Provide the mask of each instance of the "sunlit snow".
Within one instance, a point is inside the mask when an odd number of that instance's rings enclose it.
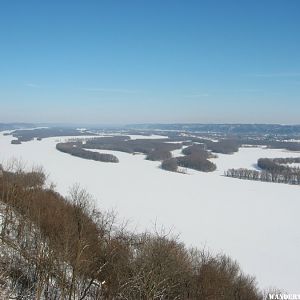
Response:
[[[283,184],[256,182],[223,177],[224,170],[241,167],[256,168],[257,159],[263,157],[299,157],[299,153],[259,148],[241,148],[238,153],[231,155],[217,155],[219,157],[211,160],[217,164],[217,171],[208,174],[190,170],[188,174],[170,173],[159,168],[160,162],[146,161],[143,155],[135,155],[114,151],[102,151],[114,154],[120,159],[118,164],[97,162],[76,157],[55,150],[55,141],[68,138],[48,138],[41,141],[32,141],[16,145],[10,145],[12,137],[0,135],[0,161],[5,165],[10,158],[22,159],[28,165],[42,165],[60,192],[65,195],[74,183],[79,183],[97,199],[97,207],[104,209],[116,209],[120,219],[130,219],[130,227],[138,230],[153,229],[155,225],[173,229],[174,234],[179,233],[181,239],[189,245],[208,248],[215,252],[221,251],[236,259],[246,273],[255,275],[261,288],[276,286],[291,292],[299,291],[300,265],[300,233],[298,220],[300,208],[300,187]],[[180,155],[180,150],[176,150],[173,154]]]

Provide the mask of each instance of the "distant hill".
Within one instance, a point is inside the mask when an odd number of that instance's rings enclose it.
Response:
[[[32,123],[0,123],[0,131],[7,130],[14,130],[24,128],[32,128],[36,127],[36,125]]]
[[[208,132],[232,134],[241,134],[245,133],[250,134],[300,134],[300,125],[291,125],[269,124],[200,124],[194,123],[178,124],[135,124],[127,125],[128,128],[148,130],[176,130],[181,131]]]

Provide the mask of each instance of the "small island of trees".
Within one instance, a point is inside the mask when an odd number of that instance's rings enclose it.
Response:
[[[117,157],[111,154],[101,153],[86,150],[82,148],[80,143],[72,143],[68,142],[66,143],[59,143],[56,145],[56,149],[62,152],[70,154],[74,156],[82,158],[87,159],[104,162],[118,163],[119,161]]]
[[[203,145],[194,144],[183,149],[182,153],[186,155],[178,157],[164,160],[161,165],[162,169],[175,172],[179,170],[179,167],[184,168],[188,168],[204,172],[211,172],[216,170],[216,165],[208,159],[217,157],[210,152],[203,149]]]

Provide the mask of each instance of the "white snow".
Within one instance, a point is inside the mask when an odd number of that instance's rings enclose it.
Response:
[[[187,244],[200,247],[204,246],[216,252],[222,251],[238,261],[245,272],[256,276],[260,287],[276,286],[291,292],[299,291],[300,287],[300,233],[299,229],[300,187],[288,185],[240,180],[221,176],[227,168],[247,167],[254,168],[258,157],[286,157],[299,156],[299,153],[259,148],[242,148],[238,153],[231,155],[218,155],[218,158],[212,160],[217,164],[218,170],[212,173],[191,172],[187,175],[164,171],[159,168],[160,163],[144,160],[144,155],[135,155],[114,151],[102,151],[115,154],[121,163],[116,164],[91,161],[79,158],[55,150],[55,138],[51,138],[14,145],[9,144],[13,137],[0,135],[0,163],[14,157],[35,165],[42,165],[57,186],[57,190],[63,194],[67,194],[70,186],[75,183],[79,183],[95,197],[99,208],[116,209],[120,218],[131,220],[131,226],[140,230],[153,228],[154,224],[163,225],[167,228],[173,228]]]
[[[99,137],[120,136],[129,136],[131,140],[144,139],[165,139],[168,137],[166,136],[153,134],[147,135],[131,135],[126,133],[126,131],[123,132],[123,131],[113,133],[113,132],[106,133],[102,131],[85,131],[93,134],[97,133]]]
[[[293,152],[285,150],[279,149],[270,149],[263,147],[243,147],[236,153],[232,155],[218,154],[217,152],[216,154],[219,158],[210,160],[217,164],[217,172],[223,174],[225,170],[227,170],[230,168],[242,168],[257,169],[257,160],[260,158],[268,158],[291,157],[300,157],[300,152]]]
[[[132,140],[143,139],[166,139],[167,137],[168,136],[156,135],[128,135]]]
[[[299,144],[300,140],[300,139],[289,139],[287,140],[283,140],[286,142],[298,142]],[[279,141],[280,141],[280,140],[279,139]]]
[[[183,149],[189,146],[184,146],[179,149],[176,149],[172,151],[171,150],[172,157],[177,157],[184,156],[184,154],[182,152]]]

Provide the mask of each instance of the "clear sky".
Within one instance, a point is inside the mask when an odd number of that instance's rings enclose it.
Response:
[[[24,121],[31,122],[127,123],[169,122],[230,123],[242,122],[277,123],[300,123],[300,0],[294,0],[206,0],[106,0],[55,0],[47,1],[1,0],[0,5],[0,122]]]

